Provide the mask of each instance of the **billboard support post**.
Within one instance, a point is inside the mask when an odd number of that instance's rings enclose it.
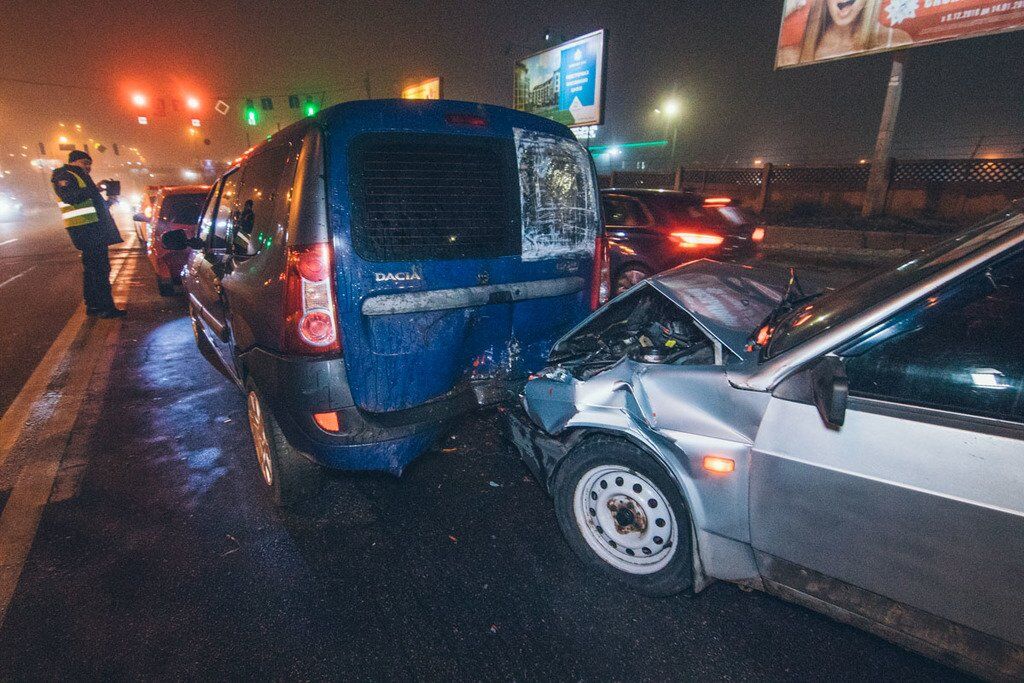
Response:
[[[861,216],[867,218],[877,215],[884,210],[890,179],[890,167],[892,143],[905,79],[905,66],[907,51],[893,52],[892,68],[873,158]]]

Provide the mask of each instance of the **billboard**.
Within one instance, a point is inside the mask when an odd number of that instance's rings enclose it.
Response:
[[[569,126],[599,125],[603,122],[606,34],[604,30],[599,30],[537,53],[518,61],[515,66],[514,108],[549,118]]]
[[[402,99],[441,99],[442,95],[442,83],[440,77],[434,77],[403,88],[401,95]]]
[[[880,52],[894,49],[974,37],[1024,28],[1024,0],[786,0],[778,44],[776,69]]]

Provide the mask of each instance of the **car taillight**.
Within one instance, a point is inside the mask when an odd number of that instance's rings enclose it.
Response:
[[[591,290],[591,310],[596,310],[609,300],[611,291],[610,264],[610,258],[608,244],[608,239],[606,235],[599,235],[596,240]]]
[[[751,240],[758,243],[762,242],[765,238],[766,232],[764,227],[758,227],[754,229],[751,235]]]
[[[332,283],[332,254],[329,242],[288,248],[285,284],[285,304],[282,346],[284,350],[305,354],[323,353],[341,351],[341,346]]]
[[[673,232],[672,237],[676,239],[681,247],[689,249],[707,247],[720,246],[724,241],[724,237],[719,235],[693,232]]]
[[[704,206],[713,208],[718,207],[724,207],[729,205],[732,203],[732,199],[728,197],[710,197],[704,199]]]

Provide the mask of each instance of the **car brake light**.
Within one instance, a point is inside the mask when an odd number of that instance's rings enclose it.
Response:
[[[610,264],[610,259],[607,236],[602,234],[598,236],[596,240],[591,291],[591,310],[596,310],[609,300],[611,291]]]
[[[468,114],[453,113],[445,116],[446,123],[453,125],[466,125],[480,127],[484,127],[487,125],[487,121],[484,117],[476,115]]]
[[[704,206],[711,207],[722,207],[727,206],[732,203],[732,199],[728,197],[710,197],[704,199]]]
[[[719,246],[725,241],[723,236],[711,234],[687,232],[675,232],[671,234],[679,243],[681,247],[689,249],[707,247]]]
[[[766,235],[766,231],[764,227],[758,227],[754,229],[751,235],[751,240],[754,242],[762,242]]]
[[[306,354],[335,352],[341,350],[331,276],[332,270],[331,248],[329,242],[288,248],[286,272],[284,323],[282,345],[285,350]]]

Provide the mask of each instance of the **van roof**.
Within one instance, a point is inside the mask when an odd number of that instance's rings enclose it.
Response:
[[[512,127],[529,129],[572,139],[576,139],[566,126],[546,118],[500,106],[454,100],[373,99],[369,100],[355,100],[337,104],[322,110],[316,116],[302,119],[269,136],[244,152],[233,162],[232,167],[278,140],[300,137],[317,124],[327,129],[340,125],[350,129],[373,131],[413,131],[421,129],[436,130],[450,125],[445,118],[454,114],[481,118],[488,123],[479,130],[474,130],[472,124],[462,124],[462,129],[468,133],[508,134]]]

